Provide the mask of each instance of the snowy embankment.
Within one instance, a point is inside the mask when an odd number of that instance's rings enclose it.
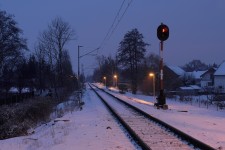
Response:
[[[5,140],[0,140],[0,150],[76,150],[87,150],[91,149],[96,150],[102,150],[107,149],[114,150],[118,149],[129,150],[136,149],[136,147],[132,144],[128,138],[123,132],[120,127],[115,121],[106,109],[102,103],[96,96],[93,92],[88,89],[87,90],[83,99],[85,102],[82,111],[76,111],[70,112],[62,117],[54,120],[47,124],[41,126],[34,130],[34,133],[28,136],[18,137]]]

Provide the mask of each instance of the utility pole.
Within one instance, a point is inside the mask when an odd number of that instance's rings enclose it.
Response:
[[[80,48],[84,46],[82,46],[78,45],[78,79],[79,81],[80,73]]]
[[[82,109],[81,105],[81,101],[82,93],[81,94],[82,90],[80,84],[80,47],[84,47],[79,45],[78,46],[78,74],[77,78],[78,84],[78,89],[79,95],[78,93],[79,96],[78,101],[80,108],[81,109]]]
[[[87,53],[80,56],[80,48],[85,46],[78,45],[78,82],[79,86],[78,84],[79,88],[78,86],[79,90],[80,88],[79,84],[80,86],[80,58],[81,58],[94,52],[95,50],[96,52],[99,48],[93,50]]]

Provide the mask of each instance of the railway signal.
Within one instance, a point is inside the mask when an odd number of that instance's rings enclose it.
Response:
[[[158,27],[157,32],[157,36],[160,41],[164,41],[168,39],[169,35],[169,29],[167,25],[163,24],[162,24]]]
[[[164,92],[163,83],[163,41],[167,40],[169,36],[169,30],[168,26],[162,23],[161,24],[157,29],[157,36],[160,41],[160,65],[159,63],[160,71],[160,92],[158,97],[157,98],[157,103],[154,104],[158,107],[161,107],[165,109],[168,109],[168,106],[166,104],[166,100]]]

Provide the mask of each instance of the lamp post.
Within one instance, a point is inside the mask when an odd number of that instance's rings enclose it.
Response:
[[[114,75],[115,83],[115,87],[117,87],[117,75]]]
[[[149,73],[149,76],[153,78],[152,83],[153,81],[153,97],[155,101],[155,74],[153,73]]]
[[[106,86],[106,79],[108,79],[104,76],[103,78],[105,82],[105,88]]]

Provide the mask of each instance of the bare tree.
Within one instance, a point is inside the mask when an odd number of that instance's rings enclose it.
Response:
[[[75,33],[74,31],[67,22],[64,21],[60,18],[58,17],[52,21],[48,26],[48,29],[44,31],[40,35],[39,39],[39,43],[37,47],[40,51],[43,51],[46,57],[46,61],[50,64],[50,69],[54,74],[53,73],[52,83],[55,88],[55,92],[57,93],[56,91],[56,87],[58,86],[63,87],[63,61],[63,51],[67,51],[65,49],[66,44],[68,44],[71,40],[75,39]]]
[[[204,63],[199,60],[192,60],[192,61],[188,63],[183,66],[183,69],[188,72],[197,71],[203,71],[208,69],[208,66]]]

